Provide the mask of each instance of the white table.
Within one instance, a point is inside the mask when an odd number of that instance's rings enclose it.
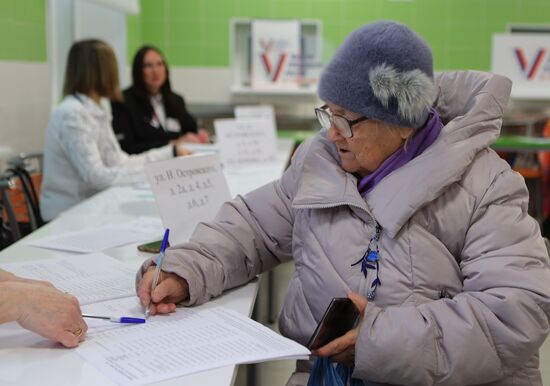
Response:
[[[0,326],[0,386],[45,386],[49,385],[114,386],[115,384],[82,359],[74,350],[65,349],[36,335],[23,330],[13,323]],[[151,191],[142,187],[130,186],[111,187],[65,212],[61,216],[30,235],[26,239],[39,238],[49,235],[95,227],[103,224],[126,222],[141,216],[158,216]],[[232,196],[245,193],[280,177],[286,166],[294,143],[287,140],[279,140],[277,160],[267,165],[255,165],[225,171]],[[229,385],[233,383],[236,365],[222,368],[165,381],[155,384],[164,386],[205,385]],[[251,315],[257,291],[257,280],[245,286],[227,292],[213,301],[247,316]],[[34,248],[18,242],[0,252],[0,264],[28,260],[46,259],[61,255],[61,252]],[[149,255],[136,250],[137,243],[104,251],[104,253],[131,265],[137,269]]]

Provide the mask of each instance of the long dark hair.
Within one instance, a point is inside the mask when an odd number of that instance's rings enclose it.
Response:
[[[153,113],[153,108],[150,102],[149,95],[144,80],[143,72],[145,55],[148,51],[152,50],[158,53],[162,58],[165,67],[166,75],[166,79],[160,90],[166,110],[167,114],[172,115],[177,113],[176,102],[176,96],[172,91],[169,76],[169,68],[165,58],[161,51],[156,47],[149,45],[145,45],[138,50],[134,57],[132,67],[132,77],[133,83],[132,87],[135,92],[138,102],[142,105],[147,117],[151,117]]]

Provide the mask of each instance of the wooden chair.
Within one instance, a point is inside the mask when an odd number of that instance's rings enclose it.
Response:
[[[42,177],[42,173],[38,172],[29,173],[27,170],[20,166],[16,166],[7,170],[14,180],[13,188],[11,191],[11,199],[16,209],[19,222],[25,223],[29,223],[32,232],[44,224],[43,220],[40,213],[39,202],[39,194]]]
[[[0,194],[1,216],[4,245],[14,242],[43,225],[44,223],[40,213],[39,200],[39,194],[42,176],[41,168],[42,154],[31,154],[29,155],[21,155],[13,158],[8,161],[9,167],[1,177]]]
[[[21,233],[10,193],[10,191],[14,189],[14,182],[9,174],[2,174],[0,177],[0,223],[0,249],[7,246],[21,238]]]

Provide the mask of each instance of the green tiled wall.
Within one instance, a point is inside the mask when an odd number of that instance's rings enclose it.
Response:
[[[466,68],[488,70],[490,66],[491,35],[495,32],[503,32],[508,23],[529,23],[550,24],[550,0],[298,0],[141,0],[141,15],[128,17],[128,59],[130,63],[136,49],[143,43],[155,44],[164,51],[172,65],[183,66],[229,66],[229,21],[232,17],[255,18],[302,18],[319,19],[323,22],[324,58],[328,58],[351,30],[366,22],[379,19],[393,19],[406,23],[428,40],[434,51],[436,69],[455,69]],[[46,0],[0,0],[0,60],[46,61]]]
[[[47,60],[46,37],[46,0],[0,0],[0,60],[13,60],[42,62]]]
[[[159,46],[167,56],[171,65],[184,66],[229,66],[229,21],[232,17],[255,18],[298,18],[319,19],[323,22],[324,57],[328,58],[349,32],[366,22],[381,19],[393,19],[409,25],[427,40],[433,48],[436,68],[441,70],[466,68],[486,70],[490,68],[491,35],[495,32],[504,32],[508,23],[550,23],[550,0],[325,0],[141,0],[142,12],[140,16],[129,18],[129,62],[140,43],[149,43]]]

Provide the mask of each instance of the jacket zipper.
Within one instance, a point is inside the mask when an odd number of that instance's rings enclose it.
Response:
[[[322,204],[312,204],[314,203],[308,204],[309,203],[304,204],[292,205],[293,208],[300,209],[317,209],[315,208],[323,209],[332,208],[340,206],[349,206],[357,208],[362,210],[369,214],[372,218],[373,217],[369,210],[364,207],[348,202],[334,202],[336,203]]]
[[[325,209],[334,208],[340,206],[348,206],[356,208],[361,210],[367,213],[370,218],[372,223],[376,224],[377,223],[373,215],[367,208],[348,202],[332,202],[334,203],[322,204],[304,204],[292,205],[292,208],[299,209]]]

